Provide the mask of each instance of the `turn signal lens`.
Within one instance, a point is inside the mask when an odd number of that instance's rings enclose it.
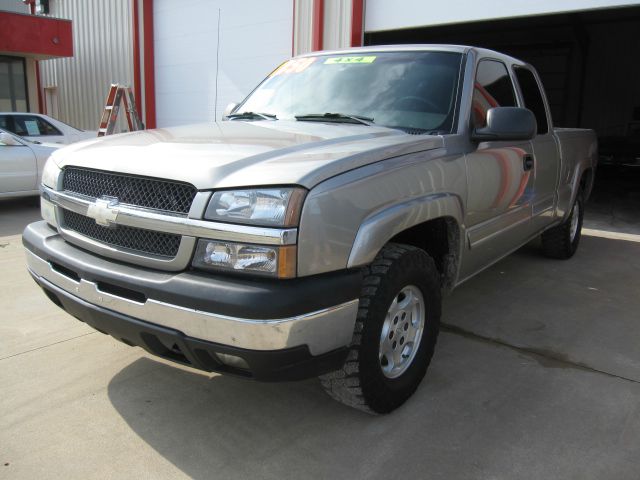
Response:
[[[275,247],[206,240],[199,240],[193,264],[197,268],[224,271],[244,272],[281,278],[294,278],[296,273],[296,246]]]
[[[58,227],[56,215],[55,205],[46,199],[41,197],[40,199],[41,213],[42,218],[50,225],[55,228]]]

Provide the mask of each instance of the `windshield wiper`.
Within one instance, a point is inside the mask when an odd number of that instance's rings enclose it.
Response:
[[[300,115],[296,115],[295,118],[299,121],[325,121],[349,123],[357,123],[371,126],[374,125],[374,119],[369,117],[339,113],[334,113],[328,112],[326,113]]]
[[[247,112],[233,113],[227,115],[227,119],[254,119],[273,120],[277,120],[277,116],[275,114],[265,113],[246,111]]]

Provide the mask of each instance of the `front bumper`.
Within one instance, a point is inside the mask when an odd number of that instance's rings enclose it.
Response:
[[[286,281],[214,276],[195,272],[170,273],[151,270],[107,260],[68,244],[44,222],[37,222],[26,227],[23,238],[30,273],[51,299],[71,314],[97,329],[131,345],[141,346],[151,353],[205,370],[237,373],[264,380],[300,379],[339,368],[344,360],[353,333],[361,281],[360,272],[352,271]],[[231,355],[243,359],[247,368],[238,368],[225,363],[223,355]]]

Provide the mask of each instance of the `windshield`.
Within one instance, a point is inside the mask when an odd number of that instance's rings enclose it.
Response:
[[[0,129],[0,134],[4,134],[11,137],[17,141],[19,142],[26,143],[38,143],[40,142],[35,142],[30,140],[14,134],[1,128]],[[0,139],[0,144],[4,145],[4,144]]]
[[[278,119],[293,119],[310,115],[339,114],[373,119],[376,125],[399,128],[416,133],[434,131],[451,132],[455,114],[457,88],[462,59],[462,54],[445,52],[398,51],[385,53],[375,52],[361,56],[347,55],[323,55],[293,59],[281,65],[244,101],[235,113],[252,112],[276,115]]]

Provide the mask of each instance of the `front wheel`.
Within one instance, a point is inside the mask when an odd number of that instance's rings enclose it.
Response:
[[[548,230],[542,233],[541,237],[543,250],[547,257],[559,259],[568,259],[572,257],[577,250],[580,241],[584,210],[584,204],[582,192],[580,190],[577,195],[569,215],[563,223]]]
[[[321,383],[330,396],[347,405],[372,413],[388,413],[403,404],[415,391],[425,374],[433,354],[439,330],[441,303],[439,275],[433,260],[426,252],[413,246],[398,244],[388,244],[382,250],[371,265],[365,269],[358,314],[353,338],[345,366],[340,370],[321,376]]]

